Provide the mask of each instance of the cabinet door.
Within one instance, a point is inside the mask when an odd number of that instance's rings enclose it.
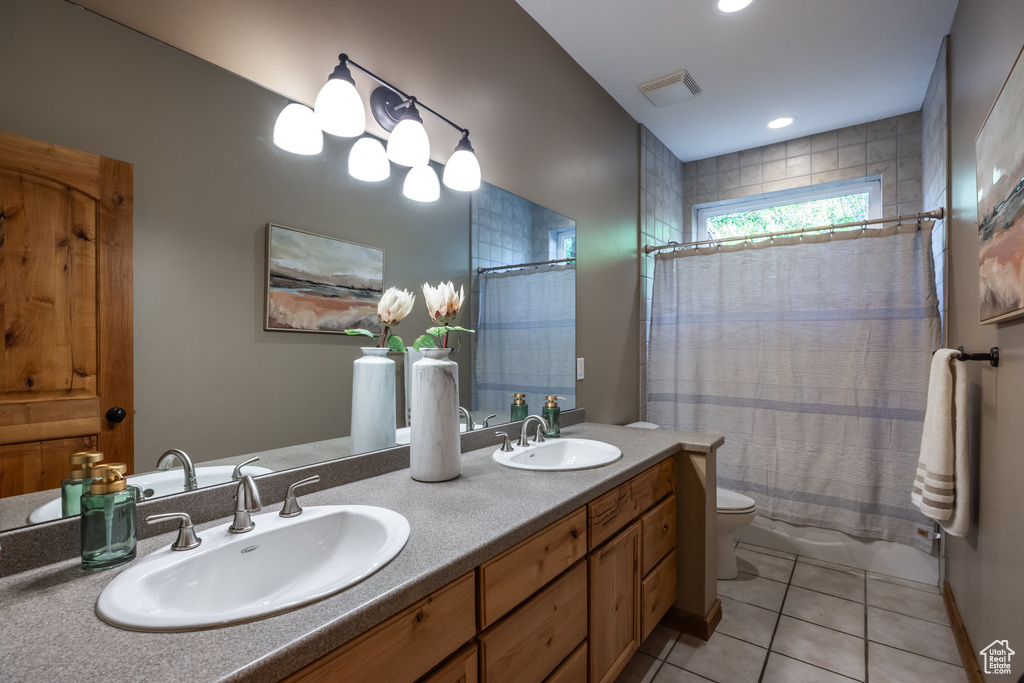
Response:
[[[639,646],[641,626],[640,569],[641,538],[639,522],[635,522],[588,557],[590,592],[589,598],[590,616],[589,650],[590,664],[590,682],[613,681]]]
[[[477,648],[476,644],[470,644],[454,655],[444,664],[431,674],[420,681],[420,683],[478,683],[478,665]]]

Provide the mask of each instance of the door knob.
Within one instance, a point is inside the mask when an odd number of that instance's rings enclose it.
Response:
[[[115,424],[123,422],[127,415],[126,411],[120,407],[113,407],[106,412],[105,416],[108,421]]]

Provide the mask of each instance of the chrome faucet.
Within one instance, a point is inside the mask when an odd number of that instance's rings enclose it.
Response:
[[[467,431],[473,431],[475,427],[472,417],[469,411],[463,407],[459,406],[459,411],[463,418],[464,417],[466,421]]]
[[[320,475],[315,475],[292,484],[288,487],[285,502],[279,514],[282,517],[289,518],[299,516],[303,510],[297,501],[296,489],[300,487],[316,483],[320,481]]]
[[[259,461],[259,457],[255,456],[235,466],[231,476],[232,481],[238,481],[241,479],[242,475],[241,469],[247,465]]]
[[[239,481],[236,489],[234,519],[228,529],[229,533],[244,533],[252,530],[255,526],[250,516],[249,512],[258,512],[262,509],[262,505],[255,481],[250,475],[243,475]]]
[[[486,428],[490,427],[489,420],[496,417],[496,414],[491,414],[484,418],[483,425],[483,427]]]
[[[169,469],[172,462],[176,459],[181,462],[183,469],[185,478],[184,491],[192,491],[198,488],[195,468],[189,456],[183,451],[179,449],[170,449],[163,454],[157,462],[156,466],[158,470],[165,470]]]
[[[533,414],[523,420],[520,438],[517,445],[521,447],[529,447],[528,433],[529,425],[534,421],[538,422],[539,428],[537,434],[537,443],[543,442],[543,432],[549,430],[549,425],[546,419],[539,415]]]

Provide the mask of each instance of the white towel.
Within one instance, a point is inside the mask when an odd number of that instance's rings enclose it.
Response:
[[[912,493],[912,501],[927,516],[938,521],[949,535],[965,536],[969,528],[969,471],[967,447],[967,385],[966,370],[962,361],[953,360],[959,351],[941,349],[934,354],[931,367],[919,463]]]

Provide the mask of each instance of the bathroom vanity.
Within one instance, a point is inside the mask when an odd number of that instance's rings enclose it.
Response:
[[[80,571],[77,558],[0,578],[0,618],[6,629],[0,647],[0,671],[12,681],[74,680],[78,655],[61,644],[74,641],[89,650],[94,674],[140,679],[157,674],[162,680],[217,681],[335,680],[343,671],[345,680],[505,681],[512,675],[538,681],[612,680],[664,613],[700,620],[714,613],[714,496],[707,500],[701,479],[714,473],[714,454],[723,439],[712,435],[583,424],[563,428],[563,435],[599,440],[619,447],[624,455],[619,461],[596,469],[554,473],[522,471],[500,466],[490,459],[496,445],[464,453],[462,477],[436,485],[414,482],[405,468],[302,496],[303,505],[359,504],[383,506],[405,515],[412,527],[407,546],[394,560],[364,581],[319,602],[274,617],[218,629],[177,633],[137,633],[108,626],[95,615],[96,598],[121,569],[91,574]],[[139,541],[140,557],[173,541],[174,532]],[[37,638],[41,627],[61,633],[61,643]],[[197,525],[199,535],[224,519]],[[692,512],[711,504],[709,516]],[[225,516],[232,501],[225,488]]]

